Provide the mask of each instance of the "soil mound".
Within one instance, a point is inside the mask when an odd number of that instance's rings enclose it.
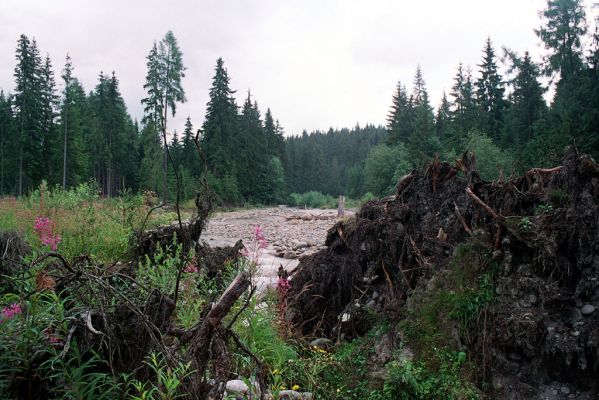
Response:
[[[557,387],[558,395],[574,394],[580,398],[596,394],[599,382],[599,165],[573,148],[567,148],[562,166],[548,169],[534,169],[515,179],[486,182],[478,175],[475,157],[465,153],[454,166],[436,159],[423,171],[415,171],[400,180],[394,195],[365,204],[354,218],[338,223],[329,230],[326,241],[328,248],[302,259],[293,277],[287,317],[298,333],[307,336],[351,337],[362,334],[370,327],[373,312],[395,321],[405,319],[416,302],[413,298],[425,299],[443,280],[448,286],[447,271],[453,267],[473,275],[450,289],[465,290],[460,285],[478,281],[483,273],[491,277],[489,300],[463,314],[474,324],[462,324],[460,329],[454,329],[453,345],[468,349],[481,372],[473,378],[478,386],[492,382],[487,391],[492,398],[551,398]],[[475,267],[455,265],[460,247],[470,243],[478,260]],[[478,317],[484,313],[484,324]]]

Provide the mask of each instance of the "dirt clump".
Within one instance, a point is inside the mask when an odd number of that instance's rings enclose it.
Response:
[[[365,204],[354,218],[339,222],[328,231],[325,250],[303,258],[293,276],[287,316],[299,334],[310,337],[350,338],[367,332],[375,314],[395,322],[404,346],[416,348],[415,357],[424,356],[431,345],[421,331],[410,339],[410,329],[421,328],[422,312],[433,314],[430,337],[444,336],[444,343],[457,351],[467,351],[475,372],[467,377],[490,398],[506,399],[529,398],[595,398],[599,387],[599,182],[599,165],[572,147],[567,149],[561,166],[546,169],[536,168],[515,179],[487,182],[478,175],[475,157],[466,153],[453,165],[435,159],[424,171],[415,171],[400,180],[394,195]]]

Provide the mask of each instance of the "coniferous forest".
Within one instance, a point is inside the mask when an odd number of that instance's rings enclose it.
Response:
[[[242,105],[237,103],[224,60],[217,59],[203,122],[187,119],[184,132],[176,132],[168,126],[180,103],[186,101],[184,52],[171,31],[148,48],[143,119],[133,120],[121,96],[117,72],[99,71],[96,87],[85,89],[77,78],[76,61],[67,56],[58,68],[36,39],[23,34],[16,40],[14,86],[0,92],[0,194],[21,196],[35,188],[43,181],[66,188],[93,180],[103,195],[114,196],[126,190],[157,192],[164,200],[175,198],[176,174],[180,178],[182,198],[193,198],[196,180],[204,167],[197,156],[196,139],[205,152],[210,183],[222,204],[271,204],[289,201],[288,194],[312,191],[358,198],[368,192],[380,197],[391,190],[398,177],[426,162],[437,154],[446,159],[456,158],[466,149],[479,154],[483,176],[489,179],[520,172],[534,165],[547,166],[558,162],[566,145],[575,144],[582,151],[599,157],[599,32],[587,19],[580,1],[549,1],[541,14],[543,24],[533,31],[546,50],[544,59],[533,59],[526,50],[502,48],[490,38],[481,38],[480,64],[465,65],[456,60],[456,71],[446,71],[451,90],[444,94],[440,104],[431,104],[423,70],[416,65],[414,77],[397,82],[387,119],[375,125],[298,134],[284,131],[284,121],[280,122],[269,108],[261,108],[249,91]]]
[[[348,39],[337,23],[365,18],[378,25],[382,15],[410,6],[406,2],[304,2],[295,8],[286,2],[200,2],[189,0],[152,8],[153,18],[176,25],[185,36],[158,32],[148,18],[142,52],[136,54],[139,98],[129,105],[128,87],[119,71],[90,69],[83,59],[45,57],[44,38],[21,33],[45,15],[43,7],[22,7],[16,1],[0,8],[15,39],[13,86],[0,89],[0,399],[265,400],[514,400],[597,400],[599,395],[599,37],[599,17],[587,14],[588,0],[547,0],[529,34],[542,46],[541,56],[524,48],[507,48],[490,37],[480,37],[479,61],[469,66],[458,53],[443,76],[448,90],[442,94],[429,91],[426,68],[416,63],[396,82],[389,72],[406,71],[399,60],[378,54],[359,66],[371,53],[387,47],[380,33]],[[295,117],[308,121],[382,108],[373,100],[381,81],[388,106],[378,120],[316,130],[289,131]],[[290,44],[283,34],[262,47],[289,20],[306,27],[296,13],[305,7],[308,22],[325,26],[324,45],[296,66],[285,55],[315,46],[313,31],[290,34],[307,42]],[[278,105],[260,103],[255,90],[239,91],[232,76],[243,73],[276,89]],[[207,95],[194,118],[183,113],[195,104],[191,70],[205,53]],[[69,27],[93,17],[90,4],[111,12],[109,2],[90,2],[64,20]],[[313,55],[330,49],[328,38],[346,49],[321,60],[326,74],[312,74]],[[452,6],[489,14],[497,2],[455,2]],[[129,18],[149,15],[121,1],[126,31],[132,34]],[[210,40],[195,40],[198,15],[213,20],[218,28],[200,26]],[[71,10],[73,4],[57,1],[50,6],[56,15]],[[243,60],[244,71],[229,71],[222,54],[232,62]],[[344,77],[369,75],[363,78],[369,92]],[[325,4],[340,19],[318,18]],[[499,8],[517,16],[530,15],[500,3]],[[410,52],[424,45],[406,35]],[[106,42],[106,28],[101,25],[94,38]],[[259,61],[256,79],[247,56]],[[418,22],[427,30],[428,9]],[[317,112],[299,100],[309,96]],[[86,42],[88,54],[101,49]],[[294,113],[284,114],[287,99]],[[340,96],[338,105],[325,96]],[[183,49],[184,40],[198,48]],[[325,80],[336,73],[334,86]]]

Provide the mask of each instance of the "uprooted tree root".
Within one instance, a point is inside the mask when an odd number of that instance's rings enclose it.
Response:
[[[534,169],[519,178],[490,183],[481,179],[477,171],[475,158],[466,154],[453,165],[435,159],[424,172],[413,172],[400,180],[394,195],[365,204],[354,218],[337,223],[327,234],[327,249],[302,259],[292,281],[287,319],[293,322],[297,333],[306,336],[350,337],[362,334],[371,326],[364,305],[369,300],[371,309],[391,320],[404,320],[417,304],[422,304],[444,278],[448,268],[465,268],[455,264],[457,248],[465,243],[475,243],[480,254],[487,249],[487,261],[481,262],[474,274],[481,275],[494,265],[492,300],[478,311],[483,316],[454,340],[456,346],[468,346],[479,371],[485,371],[480,379],[492,383],[489,396],[495,398],[541,398],[543,384],[557,380],[585,393],[597,391],[599,371],[599,168],[588,156],[579,154],[574,147],[566,150],[563,166],[547,169]]]

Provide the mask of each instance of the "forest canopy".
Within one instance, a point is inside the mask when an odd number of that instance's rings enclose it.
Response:
[[[558,162],[565,146],[572,143],[596,158],[599,154],[599,35],[596,21],[588,21],[581,0],[550,0],[540,14],[542,23],[533,31],[545,49],[543,59],[535,60],[528,52],[498,47],[490,38],[481,38],[480,64],[469,66],[457,61],[448,93],[444,93],[440,105],[431,105],[424,72],[418,65],[410,85],[404,80],[397,82],[386,123],[288,135],[269,107],[262,109],[249,91],[242,105],[238,105],[223,58],[217,59],[203,122],[187,119],[183,133],[170,129],[168,123],[177,112],[177,104],[186,101],[184,52],[172,31],[148,47],[143,119],[133,120],[123,99],[117,74],[99,71],[96,86],[87,91],[76,76],[76,63],[68,54],[58,74],[49,55],[44,57],[36,39],[23,34],[18,38],[15,52],[14,87],[11,91],[0,91],[0,195],[25,195],[44,181],[65,188],[93,180],[103,195],[114,196],[126,190],[157,192],[164,200],[175,199],[178,179],[182,199],[192,198],[204,166],[197,153],[196,143],[205,151],[208,180],[222,204],[273,204],[290,202],[289,194],[315,191],[334,196],[343,194],[357,199],[368,192],[378,196],[390,193],[398,176],[423,165],[436,154],[451,160],[467,149],[479,155],[483,177],[490,179],[519,172],[532,166],[549,166]]]

